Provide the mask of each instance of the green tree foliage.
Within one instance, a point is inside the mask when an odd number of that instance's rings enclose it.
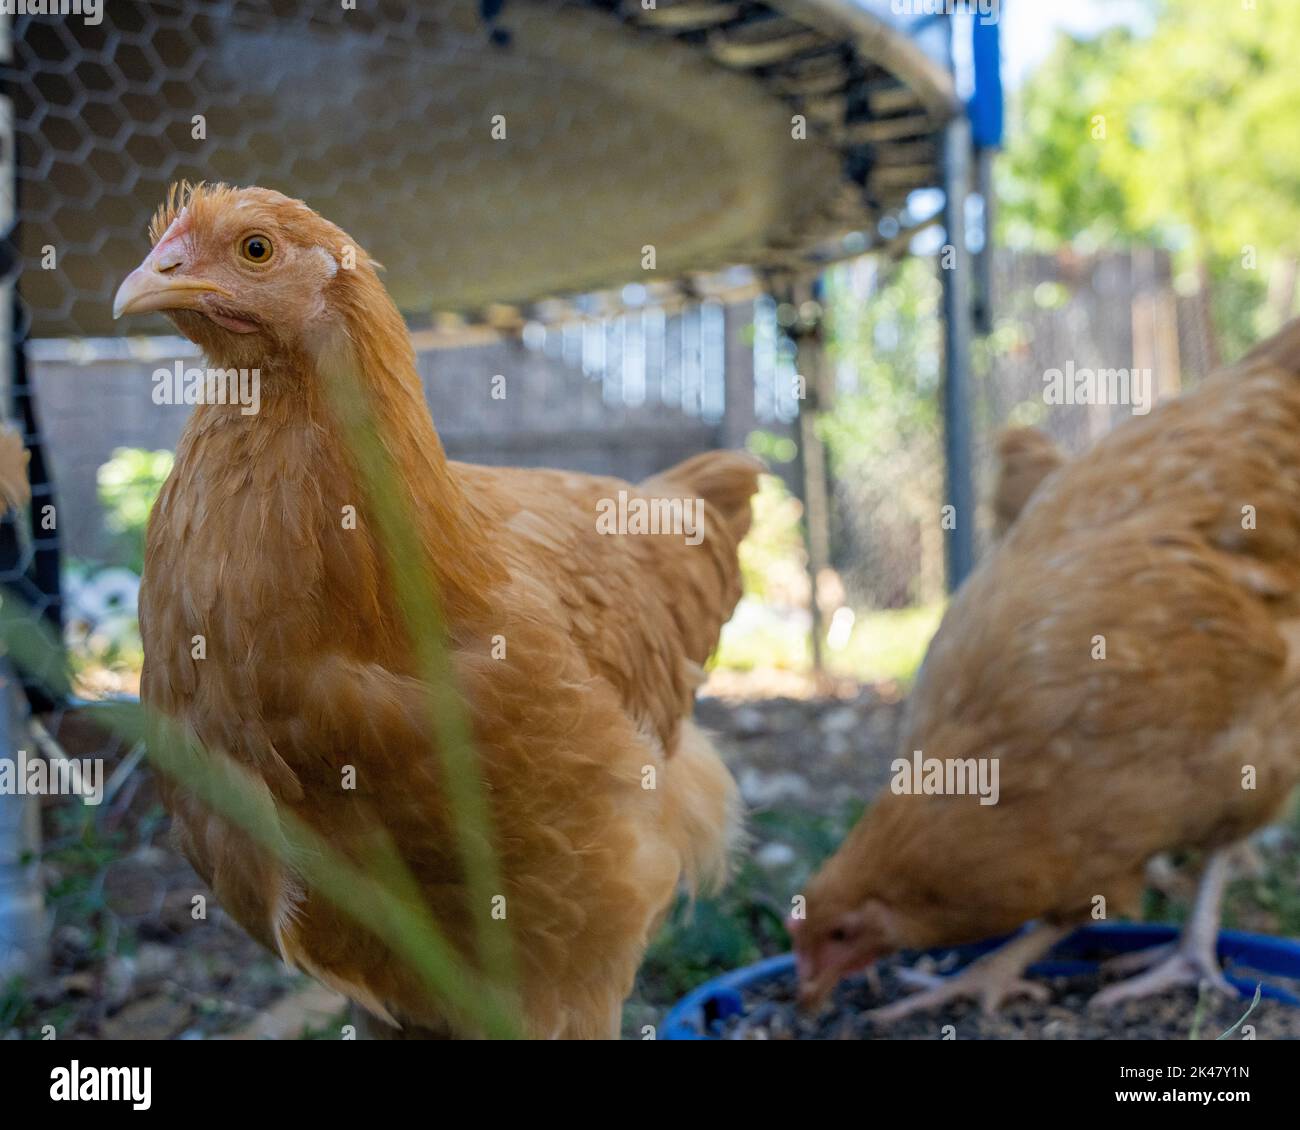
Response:
[[[122,562],[138,574],[142,572],[146,529],[150,511],[173,465],[173,453],[167,450],[151,451],[133,448],[117,448],[109,460],[97,470],[97,484],[99,501],[104,510],[106,527],[116,537]]]
[[[1104,147],[1093,140],[1094,131],[1105,123],[1115,58],[1127,48],[1131,36],[1127,29],[1113,29],[1091,41],[1060,36],[1054,49],[1015,98],[1008,148],[998,164],[998,192],[1003,241],[1014,247],[1050,251],[1067,241],[1085,248],[1126,243],[1147,233],[1135,229],[1122,184],[1103,159]]]
[[[800,529],[803,506],[776,475],[764,475],[760,481],[760,489],[752,500],[752,523],[749,533],[738,548],[745,595],[770,605],[779,606],[805,602],[807,598],[806,552]]]
[[[1300,92],[1300,73],[1295,64],[1300,44],[1300,5],[1285,3],[1238,4],[1169,0],[1149,37],[1131,40],[1116,54],[1104,101],[1113,122],[1101,150],[1101,168],[1121,186],[1132,224],[1165,232],[1170,243],[1203,241],[1205,253],[1226,260],[1239,259],[1245,246],[1256,246],[1266,255],[1294,253],[1300,219],[1300,152],[1294,144],[1294,120]]]
[[[1116,28],[1088,41],[1064,36],[1017,96],[1018,121],[1000,171],[1001,238],[1010,245],[1048,249],[1069,242],[1084,250],[1143,241],[1171,249],[1184,276],[1209,299],[1221,355],[1231,357],[1293,312],[1300,223],[1300,153],[1289,134],[1300,95],[1300,71],[1294,65],[1300,45],[1300,5],[1265,2],[1250,4],[1166,0],[1152,5],[1156,17],[1147,33]]]

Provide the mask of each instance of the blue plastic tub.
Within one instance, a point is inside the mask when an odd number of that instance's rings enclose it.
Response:
[[[794,956],[786,953],[708,981],[683,998],[667,1015],[660,1038],[672,1040],[716,1039],[715,1028],[722,1021],[744,1012],[743,991],[757,983],[794,976]],[[1108,924],[1082,928],[1060,943],[1045,960],[1030,967],[1031,973],[1045,978],[1093,972],[1098,965],[1094,955],[1113,956],[1166,943],[1177,939],[1178,929],[1166,925]],[[1240,975],[1239,967],[1265,974],[1300,980],[1300,941],[1235,931],[1220,932],[1218,954],[1230,983],[1246,997],[1252,997],[1259,979]],[[957,953],[964,964],[996,947],[1005,939],[995,939],[973,945],[934,951],[935,956]],[[1294,993],[1264,981],[1261,996],[1300,1007],[1300,999]]]

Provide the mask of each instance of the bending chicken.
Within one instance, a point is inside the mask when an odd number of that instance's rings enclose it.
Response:
[[[1034,926],[963,973],[882,1012],[887,1018],[969,994],[992,1008],[1013,991],[1044,992],[1020,979],[1023,969],[1077,923],[1135,909],[1147,860],[1163,850],[1200,849],[1209,857],[1197,903],[1177,948],[1151,957],[1150,970],[1097,996],[1099,1006],[1203,978],[1223,987],[1215,952],[1226,848],[1276,817],[1300,773],[1300,325],[1295,323],[1190,394],[1124,425],[1044,481],[1003,541],[958,594],[933,641],[911,700],[900,758],[922,751],[923,766],[998,769],[996,803],[975,795],[884,793],[807,888],[805,921],[794,923],[804,999],[822,1000],[841,976],[897,950],[963,943]]]

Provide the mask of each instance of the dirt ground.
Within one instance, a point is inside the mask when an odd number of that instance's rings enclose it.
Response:
[[[48,1024],[60,1039],[338,1038],[347,1016],[341,999],[286,968],[242,933],[170,844],[167,824],[148,765],[105,739],[82,718],[70,716],[52,729],[69,754],[105,756],[110,795],[97,810],[58,799],[43,811],[45,842],[41,865],[53,938],[48,969],[0,988],[0,1038],[39,1038]],[[633,1036],[658,1023],[674,1000],[709,976],[789,948],[781,921],[809,873],[835,846],[888,775],[901,717],[899,695],[890,688],[842,688],[837,698],[742,700],[701,699],[698,714],[735,772],[750,812],[750,849],[726,894],[675,910],[647,957],[636,993],[625,1011],[625,1031]],[[1232,903],[1229,923],[1274,932],[1298,932],[1280,890],[1295,886],[1296,837],[1293,829],[1264,847],[1265,856],[1285,859],[1292,870],[1244,880]],[[1165,893],[1153,896],[1151,917],[1177,919],[1191,883],[1171,864]]]
[[[698,703],[697,720],[718,738],[719,747],[735,773],[750,812],[759,812],[774,808],[799,808],[819,813],[848,804],[863,804],[888,778],[901,720],[900,696],[865,687],[841,698],[732,700],[705,698]]]

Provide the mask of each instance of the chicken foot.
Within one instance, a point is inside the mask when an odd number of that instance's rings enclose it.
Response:
[[[1224,976],[1217,960],[1217,944],[1222,899],[1229,870],[1229,851],[1219,850],[1211,855],[1203,872],[1192,912],[1177,943],[1172,947],[1162,946],[1120,959],[1111,968],[1149,966],[1145,972],[1099,991],[1089,1002],[1090,1007],[1105,1008],[1126,1001],[1154,995],[1176,986],[1197,985],[1206,980],[1218,991],[1230,994],[1235,992]]]
[[[979,1000],[984,1014],[992,1014],[1008,999],[1014,996],[1025,996],[1041,1001],[1047,998],[1049,991],[1046,986],[1025,980],[1022,975],[1026,968],[1045,954],[1070,930],[1066,928],[1038,923],[1033,925],[997,949],[975,960],[958,974],[944,977],[926,975],[911,971],[900,974],[902,980],[927,986],[912,996],[868,1012],[869,1017],[881,1023],[891,1023],[916,1012],[929,1010],[956,999],[971,998]]]

